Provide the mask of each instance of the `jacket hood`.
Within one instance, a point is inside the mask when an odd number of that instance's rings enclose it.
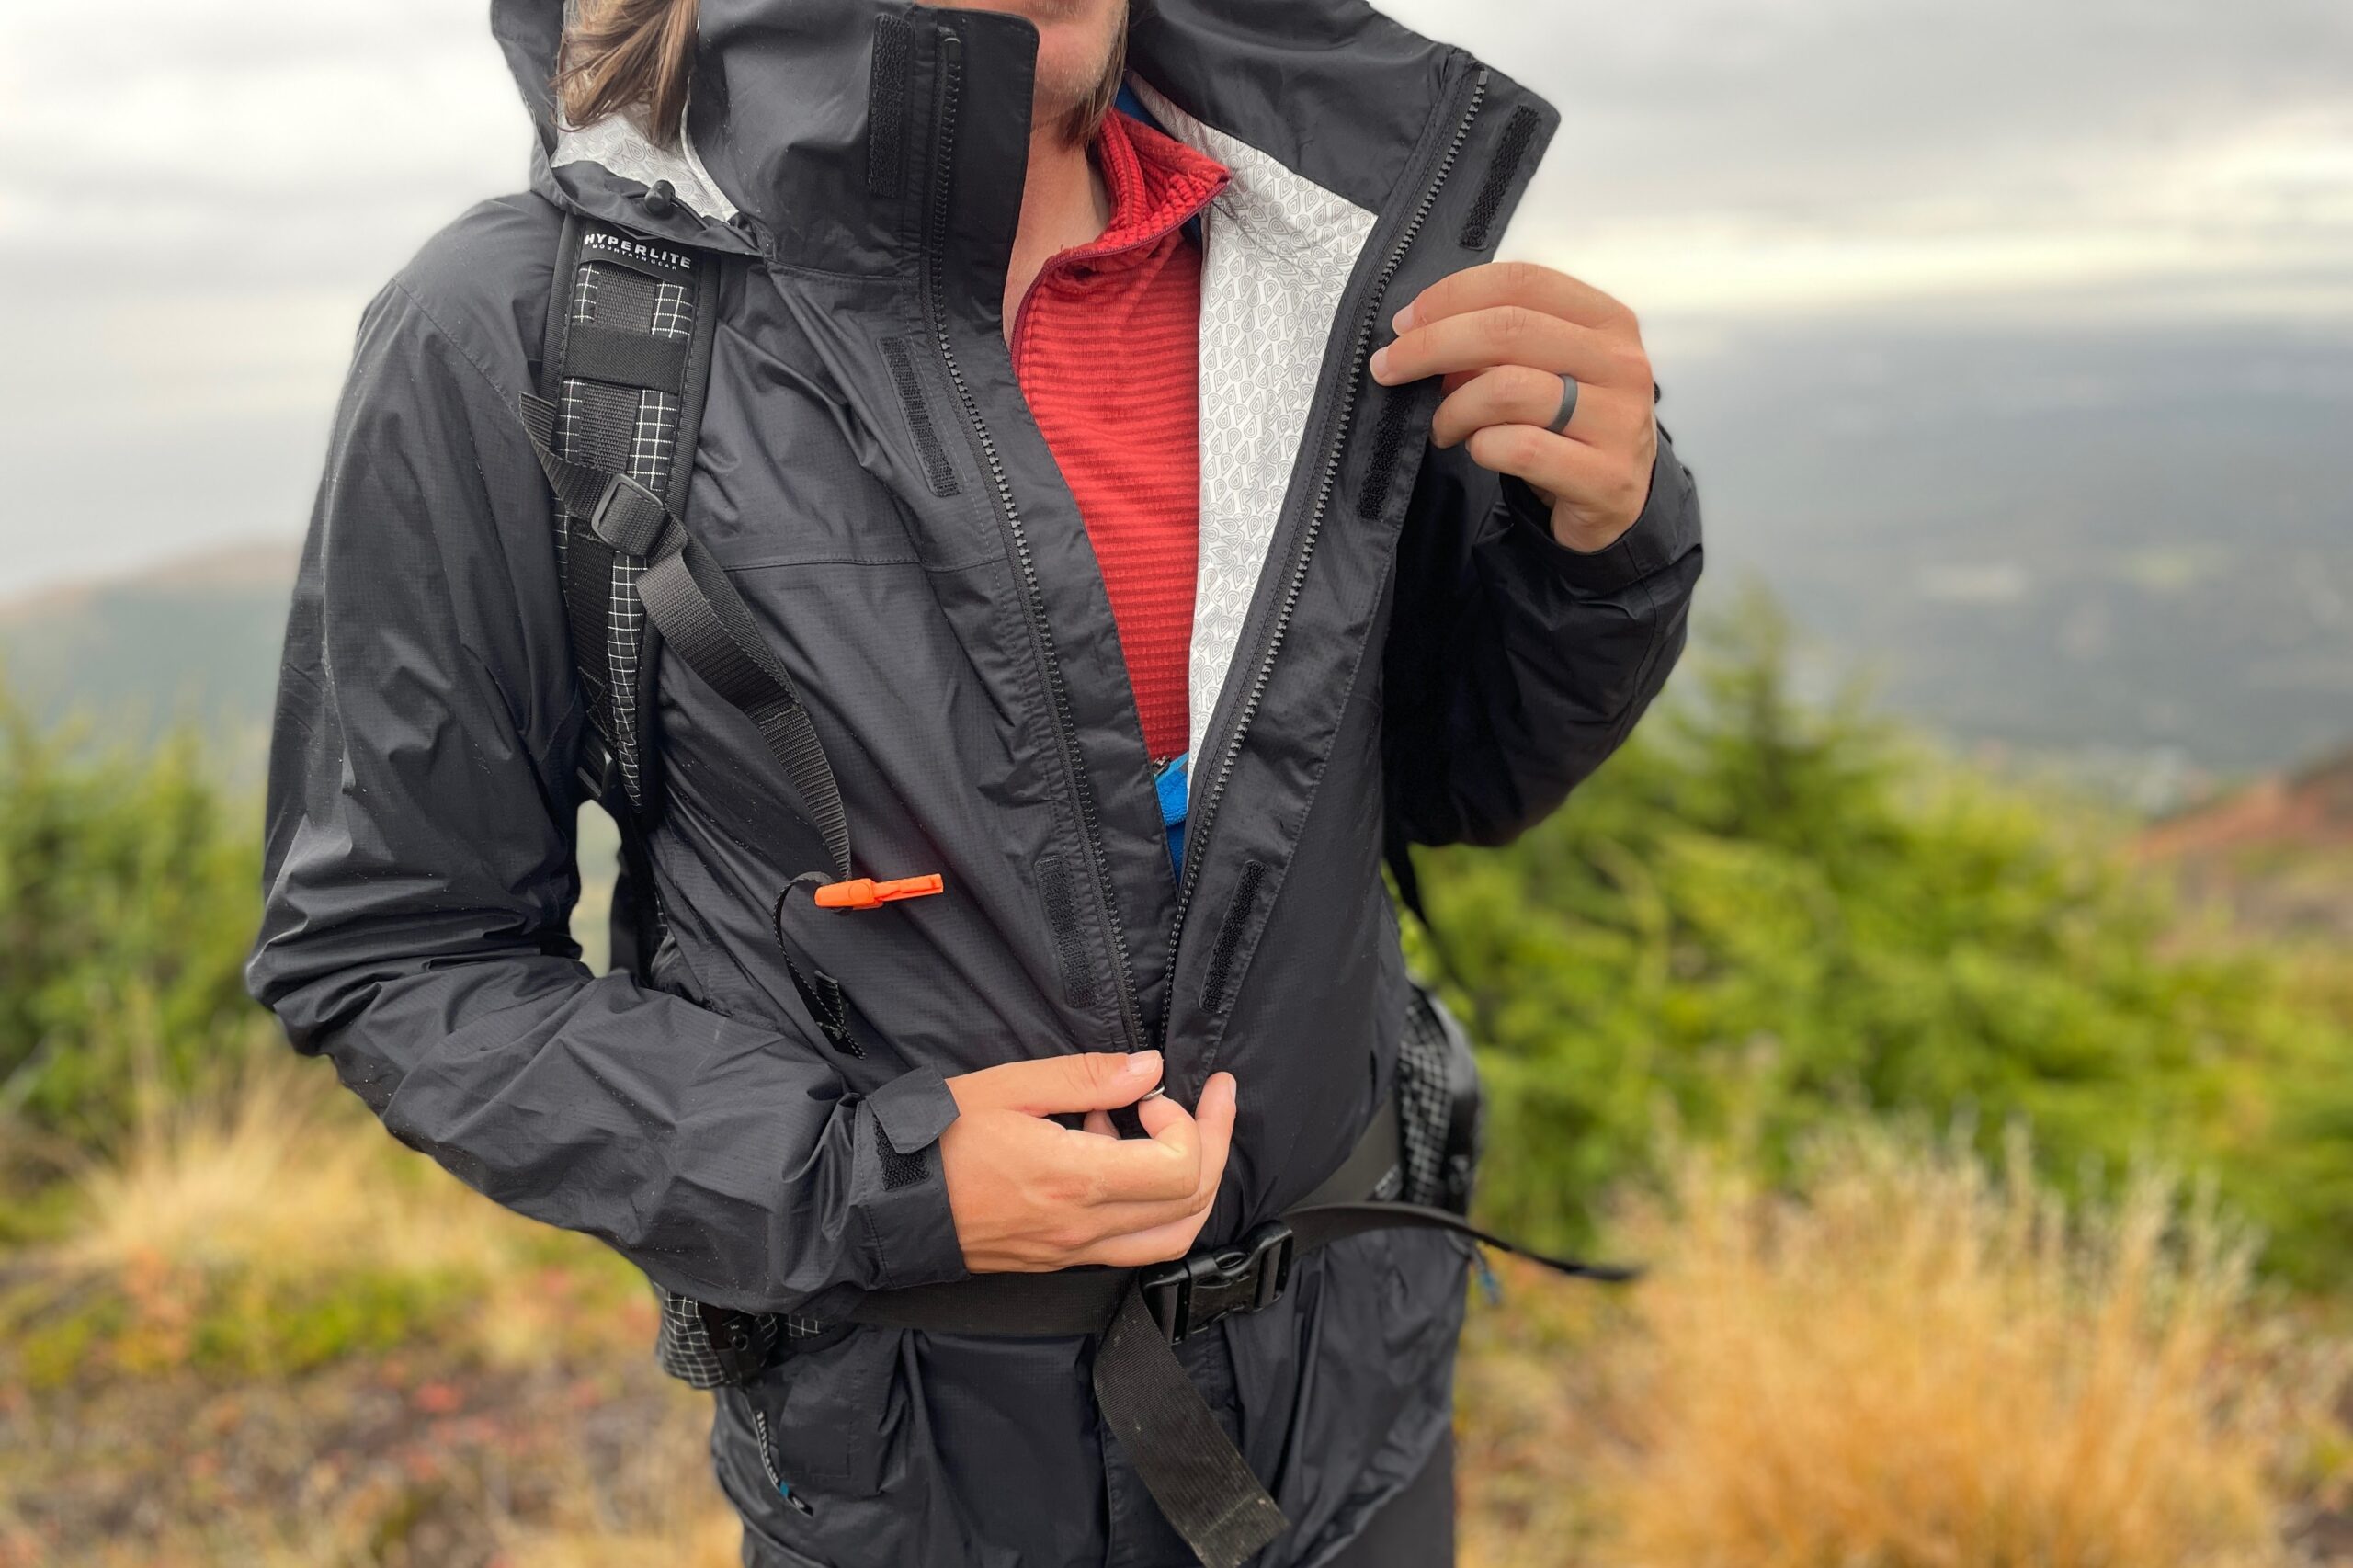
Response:
[[[652,235],[831,268],[870,270],[904,254],[938,155],[942,114],[955,115],[958,207],[980,224],[968,238],[986,248],[1008,244],[1024,172],[1037,33],[1021,16],[872,0],[702,0],[694,86],[680,146],[663,150],[620,118],[582,130],[561,125],[552,88],[565,0],[493,0],[492,24],[539,133],[534,182],[563,203]],[[1131,78],[1183,114],[1234,139],[1358,208],[1379,212],[1407,169],[1460,51],[1417,36],[1357,0],[1138,0],[1129,57]],[[647,195],[666,181],[676,205]]]

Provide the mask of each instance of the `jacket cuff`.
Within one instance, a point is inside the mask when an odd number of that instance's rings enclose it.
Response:
[[[1649,496],[1640,517],[1628,531],[1604,549],[1587,553],[1563,545],[1552,531],[1550,509],[1526,483],[1515,476],[1504,476],[1502,491],[1506,537],[1518,536],[1522,551],[1540,560],[1576,595],[1596,597],[1612,594],[1676,562],[1699,544],[1699,514],[1689,476],[1663,434],[1657,449]]]
[[[859,1195],[869,1254],[868,1289],[894,1289],[961,1278],[967,1273],[949,1200],[938,1141],[960,1113],[952,1094],[939,1073],[926,1069],[908,1073],[874,1091],[857,1108],[854,1189]]]

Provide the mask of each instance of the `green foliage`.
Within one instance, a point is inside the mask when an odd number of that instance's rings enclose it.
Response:
[[[2177,913],[2161,889],[2126,870],[2110,830],[1945,763],[1866,715],[1854,699],[1809,706],[1791,693],[1787,624],[1755,596],[1690,660],[1677,698],[1552,821],[1505,853],[1450,852],[1426,858],[1427,897],[1456,970],[1451,994],[1483,1040],[1492,1105],[1483,1199],[1494,1217],[1564,1244],[1590,1241],[1598,1204],[1621,1177],[1649,1176],[1663,1119],[1700,1138],[1739,1141],[1775,1168],[1802,1132],[1856,1113],[1972,1119],[1990,1147],[2008,1121],[2024,1120],[2057,1180],[2102,1182],[2142,1155],[2211,1172],[2233,1200],[2273,1231],[2275,1264],[2310,1280],[2343,1272],[2353,1176],[2353,1034],[2285,983],[2282,964],[2257,956],[2177,950]]]
[[[152,1067],[156,1088],[167,1094],[185,1088],[254,1021],[238,973],[258,916],[256,812],[227,801],[205,775],[194,743],[184,737],[149,755],[88,756],[63,736],[42,733],[16,705],[0,699],[0,1112],[78,1141],[105,1137],[128,1124],[136,1082]]]
[[[13,1331],[17,1371],[34,1388],[52,1388],[110,1369],[144,1377],[189,1370],[232,1378],[290,1375],[346,1358],[383,1353],[409,1344],[462,1345],[462,1319],[480,1306],[484,1282],[462,1270],[426,1271],[364,1265],[325,1268],[288,1278],[246,1272],[134,1270],[129,1278],[89,1283],[63,1302],[28,1310]]]

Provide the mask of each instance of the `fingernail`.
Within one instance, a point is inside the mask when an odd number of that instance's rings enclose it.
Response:
[[[1393,331],[1400,335],[1412,329],[1415,317],[1415,305],[1410,302],[1394,315],[1392,324]]]
[[[1158,1076],[1161,1063],[1160,1053],[1156,1051],[1148,1050],[1131,1053],[1122,1070],[1130,1077],[1150,1078]]]
[[[1370,369],[1376,380],[1385,380],[1390,350],[1385,347],[1374,352],[1370,361]]]

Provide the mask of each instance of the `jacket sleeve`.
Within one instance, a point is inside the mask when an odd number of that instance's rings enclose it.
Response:
[[[1650,497],[1639,521],[1613,545],[1588,555],[1563,547],[1551,533],[1548,509],[1524,483],[1477,469],[1460,448],[1427,454],[1400,540],[1393,609],[1386,653],[1383,750],[1392,830],[1412,843],[1502,845],[1543,820],[1619,746],[1661,688],[1685,644],[1688,606],[1702,563],[1699,504],[1692,481],[1662,430]]]
[[[401,283],[369,310],[334,430],[290,620],[269,767],[264,920],[247,981],[302,1051],[325,1054],[392,1132],[493,1199],[536,1220],[600,1236],[674,1291],[738,1310],[788,1311],[837,1288],[879,1289],[956,1278],[964,1271],[933,1142],[955,1115],[952,1097],[937,1074],[912,1074],[863,1098],[851,1096],[812,1042],[583,967],[567,928],[576,892],[574,770],[581,735],[544,486],[508,396]]]

